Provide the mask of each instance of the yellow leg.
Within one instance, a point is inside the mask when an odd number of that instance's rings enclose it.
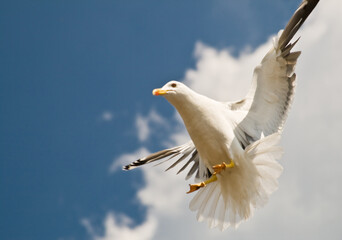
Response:
[[[204,181],[200,183],[194,184],[190,184],[190,190],[186,193],[191,193],[198,190],[200,188],[204,187],[208,184],[212,182],[217,181],[217,177],[215,172],[210,178],[205,181]]]
[[[233,160],[230,160],[232,161],[228,164],[227,165],[224,161],[222,164],[220,164],[213,166],[214,172],[215,170],[214,174],[217,174],[221,172],[221,171],[226,169],[227,168],[231,168],[235,167],[235,164]]]
[[[217,176],[215,175],[221,172],[221,171],[226,169],[227,168],[231,168],[235,167],[235,164],[233,160],[230,160],[232,161],[228,164],[227,165],[224,161],[222,164],[220,164],[213,166],[214,171],[215,171],[211,177],[205,181],[204,181],[200,183],[194,184],[190,184],[190,190],[186,193],[191,193],[198,190],[199,189],[206,186],[208,184],[212,182],[217,181]]]

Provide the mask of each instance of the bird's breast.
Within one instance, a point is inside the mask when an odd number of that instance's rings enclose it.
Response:
[[[231,125],[225,109],[220,106],[215,105],[211,106],[205,105],[207,106],[201,106],[198,111],[194,111],[190,114],[186,114],[186,116],[182,116],[184,122],[188,132],[198,151],[201,158],[204,162],[206,166],[210,168],[211,166],[225,162],[229,162],[231,158],[229,148],[234,138],[233,129]]]

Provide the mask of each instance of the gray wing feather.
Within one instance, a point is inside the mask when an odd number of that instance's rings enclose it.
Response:
[[[200,172],[200,160],[199,155],[192,141],[191,141],[183,145],[167,149],[151,154],[148,156],[137,160],[123,167],[123,170],[131,170],[135,168],[146,164],[156,162],[157,160],[157,165],[161,164],[172,159],[177,158],[175,162],[168,167],[165,171],[167,171],[175,167],[180,163],[184,163],[186,161],[184,165],[178,170],[177,175],[183,171],[192,163],[194,163],[186,175],[186,179],[188,179],[194,175],[196,179],[207,179],[211,174],[208,168],[204,170],[206,171]]]
[[[241,118],[235,132],[243,147],[244,147],[257,140],[263,135],[267,136],[273,133],[282,131],[283,126],[294,97],[296,75],[294,69],[298,58],[302,52],[290,52],[300,38],[290,44],[290,42],[295,34],[315,7],[319,0],[304,0],[289,21],[284,30],[281,32],[279,37],[275,38],[274,46],[266,55],[263,59],[260,65],[256,67],[254,71],[252,85],[245,99],[231,103],[227,103],[232,111],[236,111],[245,112],[245,114],[240,114]]]
[[[285,49],[288,44],[301,26],[316,6],[318,4],[319,0],[304,0],[300,5],[291,18],[285,28],[282,34],[279,39],[279,49]]]

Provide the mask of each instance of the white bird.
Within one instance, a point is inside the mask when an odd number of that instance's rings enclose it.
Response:
[[[320,0],[304,0],[294,14],[284,29],[275,37],[273,46],[254,71],[251,88],[245,98],[236,102],[219,102],[197,93],[180,82],[170,81],[160,89],[153,90],[153,95],[163,95],[178,111],[192,140],[186,144],[161,151],[140,159],[124,167],[126,171],[141,165],[163,159],[172,159],[176,160],[167,170],[186,160],[184,165],[178,173],[183,171],[191,162],[193,164],[186,176],[186,180],[195,174],[195,179],[202,182],[196,184],[191,184],[189,193],[199,190],[190,203],[190,209],[197,212],[198,221],[207,220],[210,228],[217,227],[222,230],[230,226],[237,227],[242,221],[250,218],[256,208],[263,206],[267,201],[271,193],[278,188],[278,178],[282,171],[282,167],[276,160],[282,156],[282,149],[279,145],[280,135],[293,99],[296,76],[293,69],[301,52],[290,52],[299,39],[290,44],[290,41]]]

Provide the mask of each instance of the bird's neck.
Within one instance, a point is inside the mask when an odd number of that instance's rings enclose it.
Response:
[[[205,115],[210,114],[210,109],[216,102],[213,100],[206,97],[195,92],[191,92],[191,93],[181,98],[173,99],[175,100],[170,102],[176,109],[182,118],[185,125],[189,132],[194,128],[197,128],[197,124],[198,125],[210,117]]]
[[[196,116],[197,112],[199,112],[200,105],[199,104],[199,100],[200,96],[197,95],[199,94],[193,93],[192,93],[185,96],[182,96],[182,98],[176,98],[168,101],[176,108],[176,109],[183,119],[184,120],[191,118],[195,116]]]

